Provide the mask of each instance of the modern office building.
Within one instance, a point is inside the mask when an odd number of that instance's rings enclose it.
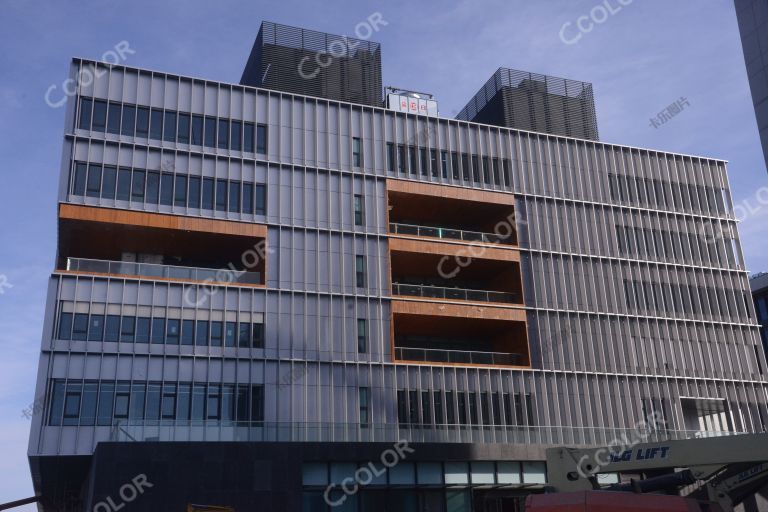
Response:
[[[764,349],[768,354],[768,273],[760,273],[753,276],[750,280],[750,286],[754,301],[757,314],[757,320],[761,327],[761,337]]]
[[[734,0],[744,56],[760,137],[767,169],[768,169],[768,41],[765,36],[768,32],[768,0]]]
[[[573,80],[500,67],[457,116],[457,119],[498,126],[592,140],[599,140],[592,84]]]
[[[125,510],[183,510],[189,504],[228,506],[238,511],[410,510],[451,512],[519,510],[521,497],[546,485],[544,450],[549,446],[603,444],[633,436],[651,415],[663,421],[645,435],[661,438],[762,431],[768,421],[766,363],[737,234],[725,161],[391,110],[381,107],[75,59],[68,77],[85,77],[67,104],[57,204],[58,254],[48,287],[29,458],[36,491],[42,494],[45,510],[107,510],[127,503]]]

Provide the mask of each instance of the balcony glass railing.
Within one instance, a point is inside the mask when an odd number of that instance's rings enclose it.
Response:
[[[392,285],[392,295],[458,300],[487,302],[504,303],[508,303],[512,304],[519,303],[519,296],[515,293],[444,287],[425,285],[394,283]]]
[[[396,360],[419,362],[450,363],[475,364],[506,365],[521,365],[523,357],[521,354],[496,352],[448,350],[422,348],[400,347],[395,347]]]
[[[180,279],[205,282],[220,283],[245,284],[262,284],[260,272],[249,272],[226,269],[212,269],[154,264],[74,258],[67,258],[67,265],[66,270],[107,274],[122,275],[169,279]]]
[[[514,236],[503,237],[494,233],[479,232],[439,227],[422,226],[416,225],[397,223],[390,223],[389,225],[391,234],[399,234],[425,237],[442,238],[472,242],[479,242],[501,244],[515,244]]]
[[[111,427],[108,437],[109,441],[126,442],[210,441],[215,442],[239,441],[258,442],[357,442],[372,441],[391,442],[406,440],[412,443],[420,442],[533,444],[581,446],[604,446],[622,439],[637,439],[638,428],[605,428],[558,426],[491,425],[386,423],[362,425],[358,423],[290,422],[275,423],[269,422],[246,423],[214,420],[183,421],[171,420],[125,420]],[[656,442],[711,436],[712,432],[660,429],[642,432],[644,442]],[[743,432],[718,432],[717,435],[737,435]]]

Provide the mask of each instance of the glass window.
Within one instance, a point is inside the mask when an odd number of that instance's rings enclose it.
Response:
[[[105,332],[104,341],[109,342],[118,342],[120,337],[120,315],[107,315],[105,325]]]
[[[255,213],[258,215],[266,215],[266,186],[262,184],[256,184],[256,202]]]
[[[478,155],[471,155],[472,167],[472,173],[473,181],[477,183],[481,182],[481,175],[480,177],[481,171],[479,165],[479,160]]]
[[[352,139],[353,145],[353,150],[352,154],[353,158],[353,167],[361,167],[362,163],[361,150],[361,142],[360,138],[355,137]]]
[[[136,317],[122,317],[120,341],[123,342],[134,342],[135,336],[135,331]]]
[[[122,112],[121,131],[122,135],[129,136],[134,136],[135,125],[136,119],[136,106],[130,105],[123,105]]]
[[[81,129],[86,130],[90,130],[92,109],[93,100],[86,98],[80,98],[80,114],[78,126]]]
[[[131,200],[137,202],[144,202],[144,184],[145,175],[144,171],[134,170],[132,174]]]
[[[469,484],[468,468],[468,464],[465,462],[444,462],[444,480],[446,485],[457,484]]]
[[[211,384],[209,384],[208,387],[206,411],[206,419],[213,420],[220,419],[220,411],[221,401],[220,386]]]
[[[139,343],[149,343],[150,339],[150,333],[151,319],[148,317],[138,317],[136,321],[136,326],[135,341]]]
[[[101,165],[91,164],[88,167],[88,174],[86,192],[87,197],[100,197],[101,179]]]
[[[417,463],[417,479],[419,485],[441,485],[442,483],[443,471],[440,463],[425,462],[425,463]]]
[[[366,427],[370,424],[370,419],[369,412],[370,414],[369,403],[370,399],[368,387],[359,387],[359,419],[361,427]],[[403,465],[402,462],[398,467]],[[390,473],[392,470],[390,468]]]
[[[237,344],[235,343],[237,335],[237,326],[236,322],[230,321],[231,322],[226,322],[225,327],[225,346],[229,347],[233,347]]]
[[[182,345],[193,345],[195,337],[195,324],[194,320],[183,320],[182,325]]]
[[[226,211],[227,207],[227,182],[224,180],[216,180],[216,211]]]
[[[168,319],[166,329],[166,343],[171,344],[178,345],[180,340],[180,319]]]
[[[149,118],[150,116],[148,107],[137,107],[136,128],[136,136],[139,137],[147,138],[149,133]]]
[[[107,199],[115,199],[115,193],[117,173],[117,168],[109,166],[105,166],[103,170],[103,181],[102,186],[101,197]]]
[[[97,416],[97,424],[101,426],[107,426],[112,424],[114,397],[114,393],[115,387],[114,383],[102,382],[99,387],[98,409]]]
[[[214,178],[203,178],[202,201],[202,209],[212,210],[214,206]]]
[[[191,125],[191,144],[196,145],[202,145],[203,137],[203,117],[199,115],[193,115]]]
[[[110,102],[108,108],[108,120],[107,129],[108,133],[119,134],[121,130],[121,105],[118,103]]]
[[[73,181],[72,194],[81,196],[85,195],[86,186],[87,178],[87,168],[86,164],[82,163],[76,163],[74,171],[74,177]]]
[[[402,462],[402,461],[389,468],[389,483],[395,485],[413,485],[416,483],[415,476],[415,467],[413,463],[409,462]]]
[[[252,326],[252,346],[255,348],[264,348],[264,325],[261,323],[254,323]]]
[[[204,384],[193,383],[192,388],[191,418],[191,420],[201,420],[205,419],[205,408],[206,390]]]
[[[105,319],[104,315],[90,315],[88,331],[88,341],[102,341],[104,333],[104,323]]]
[[[180,384],[178,386],[177,400],[176,415],[174,419],[187,421],[190,419],[191,405],[191,385],[187,383]]]
[[[244,124],[243,147],[243,151],[248,152],[254,152],[254,147],[255,127],[253,123],[245,122]]]
[[[442,177],[444,178],[448,178],[448,171],[449,163],[448,152],[446,151],[441,151],[441,161]]]
[[[239,213],[240,209],[240,182],[232,181],[229,184],[229,212]]]
[[[165,111],[165,121],[163,124],[163,140],[167,142],[176,142],[176,112]]]
[[[462,172],[463,180],[466,181],[470,181],[469,155],[467,153],[463,153],[462,156]]]
[[[218,119],[218,143],[217,147],[220,149],[229,149],[229,121],[226,119]]]
[[[304,463],[302,466],[302,484],[305,486],[323,486],[328,484],[328,473],[327,464],[323,463]],[[325,508],[321,509],[325,511]]]
[[[252,183],[243,183],[243,197],[242,199],[243,203],[242,208],[242,212],[246,214],[253,214],[254,188]]]
[[[73,313],[61,313],[59,320],[58,339],[63,340],[70,340],[71,338],[72,327],[73,319]]]
[[[210,336],[211,342],[211,346],[222,346],[223,338],[223,323],[220,321],[212,321],[211,324]]]
[[[497,462],[497,479],[499,484],[521,484],[520,465],[518,462]]]
[[[160,187],[160,173],[156,172],[147,172],[146,195],[146,202],[150,204],[158,204],[159,199]]]
[[[127,419],[129,414],[130,398],[130,384],[126,383],[117,383],[115,389],[114,419]]]
[[[216,118],[210,117],[205,117],[205,122],[204,145],[207,147],[216,147]]]
[[[134,383],[131,387],[131,396],[129,412],[129,419],[144,419],[144,411],[146,391],[146,384],[142,383]]]
[[[395,150],[394,143],[388,142],[386,143],[387,151],[387,168],[389,172],[394,173],[395,171]]]
[[[156,344],[160,344],[164,343],[165,339],[165,318],[156,318],[158,317],[152,319],[151,332],[151,343]]]
[[[74,317],[72,335],[72,340],[83,341],[87,340],[88,324],[88,315],[83,313],[76,313]]]
[[[356,258],[355,268],[356,272],[356,285],[358,288],[362,288],[366,286],[365,281],[365,257],[361,255],[357,255]]]
[[[116,199],[126,201],[130,200],[131,178],[131,170],[124,168],[120,168],[118,172],[117,192]]]
[[[191,208],[200,208],[201,179],[200,177],[189,177],[189,197],[188,206]]]
[[[196,330],[195,345],[200,346],[207,346],[208,344],[209,330],[208,321],[202,320],[197,320],[196,323]]]
[[[105,101],[99,100],[95,100],[94,103],[93,113],[92,128],[93,131],[104,132],[106,128],[107,104]]]
[[[241,151],[242,127],[242,122],[232,120],[230,127],[230,137],[231,149],[237,151]]]
[[[65,426],[70,425],[77,425],[80,411],[80,407],[82,388],[82,384],[70,382],[67,385],[64,403],[63,423]]]
[[[358,353],[367,353],[367,323],[365,319],[357,319],[357,335]]]
[[[406,173],[406,153],[405,146],[401,144],[398,144],[397,151],[398,151],[397,156],[398,173]]]
[[[176,413],[176,384],[164,384],[163,386],[161,408],[161,419],[175,419]]]
[[[256,148],[256,152],[262,154],[266,154],[267,150],[268,138],[267,125],[263,124],[257,124]]]
[[[360,226],[364,226],[364,196],[360,195],[354,195],[354,219],[355,225]]]
[[[152,108],[150,111],[150,138],[152,139],[161,140],[163,135],[163,111],[161,110]]]
[[[495,470],[493,462],[471,462],[471,483],[476,485],[479,484],[495,484]]]
[[[82,401],[80,415],[80,425],[94,425],[96,421],[96,412],[98,393],[98,382],[86,382],[83,386]]]
[[[240,323],[238,330],[238,346],[241,347],[247,348],[251,346],[251,325],[248,323]]]
[[[145,418],[149,420],[159,420],[161,395],[161,385],[157,383],[150,383],[147,385],[146,408]]]
[[[431,149],[430,152],[430,170],[431,174],[434,178],[438,176],[437,151],[435,149]]]
[[[169,206],[173,204],[173,174],[166,173],[162,173],[161,181],[160,198],[160,204]]]
[[[527,484],[546,484],[546,466],[544,462],[531,462],[522,462],[523,482]]]
[[[184,175],[176,175],[175,178],[174,201],[174,205],[178,207],[185,207],[187,203],[187,177]]]
[[[190,114],[184,113],[178,113],[178,142],[181,143],[188,144],[190,139]]]
[[[411,146],[409,149],[409,169],[411,174],[417,174],[417,153],[415,147]]]

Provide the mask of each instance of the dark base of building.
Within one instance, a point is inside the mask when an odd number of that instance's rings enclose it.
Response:
[[[543,462],[521,462],[542,460],[543,452],[539,447],[488,444],[324,443],[137,442],[133,443],[99,443],[93,457],[40,457],[30,459],[37,491],[43,494],[43,510],[60,512],[159,511],[185,511],[190,504],[225,507],[235,511],[284,512],[372,511],[491,512],[522,511],[525,495],[543,490]]]

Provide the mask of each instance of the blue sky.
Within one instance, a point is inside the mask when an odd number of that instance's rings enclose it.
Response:
[[[600,133],[604,141],[728,159],[734,200],[753,213],[741,223],[742,242],[749,271],[768,270],[764,241],[768,233],[768,205],[761,205],[754,192],[768,183],[747,82],[732,0],[637,0],[620,8],[620,0],[605,0],[616,12],[571,46],[558,36],[563,24],[589,14],[600,0],[540,0],[388,1],[384,2],[287,0],[283,1],[118,0],[0,0],[0,171],[2,175],[0,210],[0,284],[4,275],[12,288],[3,287],[0,296],[0,470],[0,503],[32,495],[26,455],[29,424],[21,412],[33,402],[47,280],[53,266],[56,241],[56,189],[61,158],[64,108],[50,108],[43,98],[48,87],[63,83],[71,56],[98,58],[124,39],[134,51],[124,64],[228,82],[237,82],[262,19],[353,36],[356,25],[378,11],[387,24],[372,38],[382,44],[384,84],[434,92],[443,115],[453,116],[500,65],[586,81],[594,83]],[[691,106],[656,130],[649,119],[683,96]],[[568,38],[578,33],[571,27]]]

